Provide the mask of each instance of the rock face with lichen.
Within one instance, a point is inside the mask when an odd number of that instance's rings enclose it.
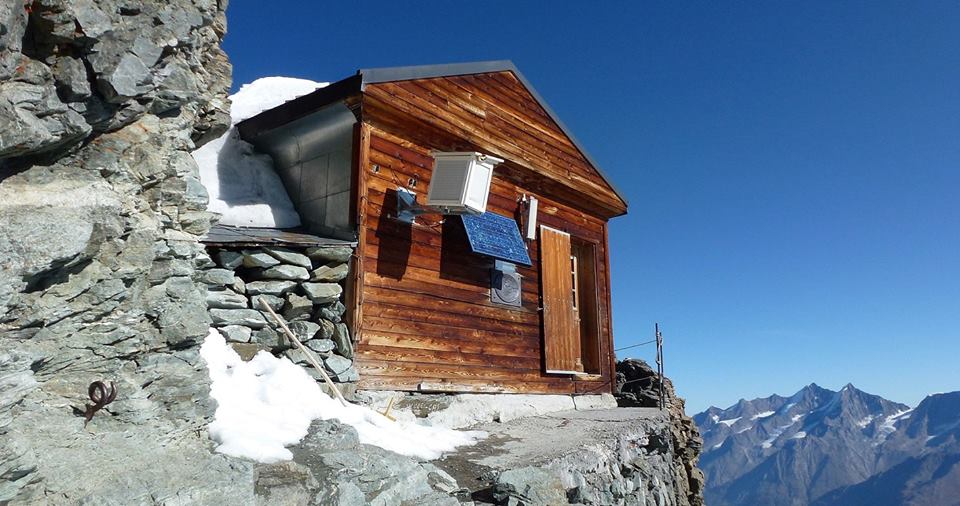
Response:
[[[207,197],[189,151],[228,128],[230,65],[219,44],[225,32],[224,1],[14,0],[0,3],[0,467],[0,503],[72,504],[92,499],[115,504],[251,502],[254,487],[236,486],[239,481],[253,482],[253,465],[215,454],[204,429],[214,408],[207,395],[209,382],[195,346],[209,328],[205,286],[197,280],[198,269],[213,264],[196,239],[207,231],[212,217],[206,210]],[[85,428],[82,414],[90,382],[114,380],[119,392],[116,401],[97,413]]]

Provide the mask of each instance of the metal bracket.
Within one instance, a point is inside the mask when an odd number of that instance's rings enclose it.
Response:
[[[397,209],[396,210],[396,219],[407,224],[413,224],[417,216],[425,214],[436,213],[435,210],[422,206],[417,201],[417,195],[414,193],[402,188],[398,188],[396,192]]]

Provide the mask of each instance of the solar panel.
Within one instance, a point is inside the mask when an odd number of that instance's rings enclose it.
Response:
[[[518,264],[528,266],[532,265],[524,242],[520,234],[519,228],[514,220],[491,212],[487,212],[479,215],[461,215],[461,219],[467,234],[471,249],[475,253]]]

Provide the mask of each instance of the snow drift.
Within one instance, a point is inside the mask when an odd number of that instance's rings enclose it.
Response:
[[[248,362],[244,362],[215,329],[211,329],[199,353],[207,365],[212,382],[210,394],[217,402],[215,419],[209,426],[210,437],[219,444],[216,451],[236,457],[245,457],[266,463],[292,459],[292,453],[284,447],[297,443],[306,436],[311,422],[316,419],[335,419],[356,428],[361,443],[370,444],[404,455],[432,460],[460,446],[472,444],[485,435],[481,432],[467,432],[406,422],[394,422],[366,407],[350,404],[344,406],[324,393],[314,379],[301,367],[284,358],[278,358],[263,350]]]
[[[271,157],[264,153],[258,153],[252,145],[240,139],[236,128],[231,127],[228,132],[219,138],[209,142],[192,153],[200,169],[200,180],[209,193],[208,210],[221,214],[220,223],[238,226],[291,228],[300,225],[300,218],[288,196],[281,180],[275,171]],[[282,77],[266,77],[242,86],[239,91],[231,96],[231,121],[232,125],[300,96],[307,94],[328,84],[308,80]]]

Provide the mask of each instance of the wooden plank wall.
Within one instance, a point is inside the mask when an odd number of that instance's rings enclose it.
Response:
[[[458,218],[449,218],[441,225],[439,215],[422,216],[413,227],[394,220],[396,188],[414,181],[422,202],[429,187],[432,164],[430,150],[475,150],[509,158],[495,170],[487,210],[512,218],[519,211],[518,196],[526,194],[540,198],[539,222],[596,245],[602,358],[612,357],[606,245],[606,219],[623,205],[593,169],[583,168],[583,158],[526,92],[519,90],[512,74],[504,73],[367,85],[363,95],[362,117],[369,135],[369,151],[362,156],[365,186],[360,188],[361,258],[362,309],[358,312],[357,359],[361,388],[378,389],[552,393],[609,393],[612,361],[603,359],[600,376],[586,379],[544,374],[538,248],[536,241],[528,248],[534,267],[517,269],[524,276],[522,307],[512,308],[489,302],[489,261],[471,253]],[[570,181],[590,192],[590,199],[571,187]],[[557,179],[570,178],[559,187]],[[532,172],[527,164],[543,169]]]
[[[432,131],[441,136],[453,135],[480,151],[506,159],[535,173],[545,185],[543,194],[562,196],[586,206],[598,216],[612,217],[626,212],[626,204],[604,180],[585,157],[511,72],[444,77],[368,85],[364,90],[363,105],[365,117],[376,116],[377,120],[398,128],[397,133],[416,124],[422,132]]]

